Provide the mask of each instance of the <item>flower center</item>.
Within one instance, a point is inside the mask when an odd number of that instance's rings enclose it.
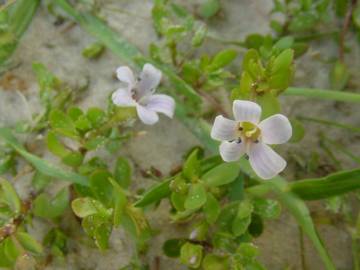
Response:
[[[261,130],[258,127],[258,126],[250,122],[239,122],[237,126],[236,132],[236,136],[240,142],[243,140],[250,140],[253,142],[257,143],[261,134]]]

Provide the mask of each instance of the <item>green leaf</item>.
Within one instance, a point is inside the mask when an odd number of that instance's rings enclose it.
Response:
[[[275,47],[281,50],[291,49],[294,43],[294,37],[290,36],[286,36],[281,38],[274,44],[274,48]]]
[[[31,22],[41,0],[35,0],[31,1],[25,0],[17,0],[9,7],[2,11],[9,15],[7,28],[5,32],[0,36],[0,47],[1,51],[0,56],[0,63],[2,64],[6,62],[15,50],[21,37],[27,29]]]
[[[63,163],[69,166],[76,167],[80,166],[82,164],[84,157],[81,153],[77,152],[71,152],[62,158]]]
[[[59,157],[63,158],[69,154],[70,152],[60,141],[58,137],[54,132],[50,131],[49,131],[47,135],[46,141],[49,151],[55,155],[59,156]]]
[[[55,178],[60,180],[64,180],[79,184],[81,185],[88,186],[88,181],[86,177],[73,172],[69,172],[57,167],[42,159],[26,151],[22,145],[18,142],[9,129],[5,128],[0,128],[0,138],[4,140],[8,144],[22,156],[30,163],[40,172],[44,174]]]
[[[308,12],[304,12],[296,15],[291,21],[288,28],[292,32],[299,32],[308,30],[312,28],[316,23],[317,18],[316,17],[315,15]]]
[[[86,216],[82,221],[82,226],[87,234],[96,241],[95,242],[95,243],[100,250],[104,250],[108,248],[108,243],[109,237],[111,233],[112,228],[110,223],[109,223],[107,218],[102,215],[97,214],[93,214],[93,215]]]
[[[84,132],[85,132],[91,129],[92,127],[92,125],[88,118],[87,119],[86,115],[82,115],[77,118],[77,119],[74,123],[74,127],[78,130]]]
[[[67,115],[70,117],[73,122],[77,122],[76,121],[80,116],[84,115],[83,111],[78,107],[70,107],[67,111]]]
[[[249,226],[248,227],[248,231],[251,236],[255,237],[255,238],[260,236],[262,233],[264,229],[264,224],[262,219],[261,216],[260,216],[256,214],[252,214],[251,217],[251,222]]]
[[[204,259],[202,263],[202,268],[205,270],[226,270],[230,269],[229,264],[229,260],[225,257],[213,254],[207,254],[204,258]]]
[[[2,198],[15,214],[19,214],[21,209],[21,203],[20,199],[12,185],[7,180],[3,179],[0,178],[0,193]]]
[[[334,1],[334,6],[335,12],[338,17],[344,17],[346,13],[348,6],[350,3],[349,1],[337,0]],[[353,13],[353,17],[354,19],[354,15]],[[355,8],[355,10],[354,13],[356,10]]]
[[[358,4],[357,4],[355,9],[354,10],[352,15],[353,21],[357,28],[360,28],[360,5]],[[342,4],[346,1],[337,0],[337,2],[342,2]]]
[[[121,187],[126,188],[130,185],[131,181],[132,174],[132,170],[128,160],[127,159],[123,157],[119,157],[116,162],[114,173],[114,178]]]
[[[5,257],[10,261],[15,261],[21,253],[19,249],[16,245],[11,237],[9,237],[5,239],[3,243],[3,248]],[[1,257],[2,259],[4,258],[2,257]],[[1,266],[1,262],[0,264]]]
[[[251,34],[247,36],[245,40],[245,44],[246,48],[250,49],[254,49],[258,50],[263,44],[264,40],[264,37],[260,34]]]
[[[105,48],[103,44],[98,42],[93,42],[95,43],[91,44],[90,45],[83,49],[82,54],[85,58],[91,59],[95,59],[99,57],[100,57],[103,52]]]
[[[163,244],[162,249],[165,255],[171,258],[176,258],[180,256],[180,250],[183,244],[184,244],[184,240],[182,239],[169,239]]]
[[[231,163],[223,163],[219,165],[205,173],[202,177],[202,179],[206,184],[207,185],[211,187],[215,187],[231,183],[232,182],[236,179],[240,171],[238,163],[234,162],[229,162]]]
[[[232,91],[231,98],[232,100],[241,99],[245,99],[245,100],[249,99],[252,92],[253,86],[254,81],[250,75],[247,71],[243,71],[241,75],[240,84],[240,86]]]
[[[275,74],[283,71],[289,69],[293,61],[294,53],[295,52],[291,49],[286,49],[275,58],[272,68],[272,74]]]
[[[114,226],[116,227],[120,225],[124,214],[125,213],[125,209],[128,202],[125,192],[122,188],[113,178],[109,178],[110,183],[113,185],[114,189],[113,193],[114,195],[114,201],[115,207],[114,205],[113,222]]]
[[[207,198],[206,202],[204,206],[204,211],[205,217],[208,223],[211,224],[215,223],[221,211],[220,205],[218,201],[211,193],[207,193]]]
[[[259,76],[263,76],[263,72],[264,72],[261,62],[259,54],[256,49],[249,49],[245,54],[243,58],[242,69],[248,73],[253,79],[258,79]]]
[[[68,188],[63,188],[52,200],[47,194],[43,193],[41,194],[37,197],[36,198],[33,203],[33,209],[34,215],[45,218],[54,218],[59,216],[63,214],[67,207],[68,207],[69,203],[70,196]]]
[[[102,203],[92,198],[88,197],[83,197],[85,198],[78,198],[73,201],[71,205],[74,212],[78,217],[83,218],[91,215],[98,214],[102,215],[103,216],[109,216],[110,214],[108,209],[106,209]]]
[[[240,255],[243,260],[248,261],[252,260],[256,257],[258,256],[259,252],[258,248],[252,243],[240,243],[239,247],[237,248],[236,253]]]
[[[194,244],[187,242],[181,247],[180,254],[180,260],[183,264],[192,268],[198,268],[200,265],[202,260],[203,252],[203,247],[200,245]]]
[[[89,120],[93,128],[97,128],[98,127],[104,122],[105,116],[105,112],[99,108],[95,107],[90,107],[92,108],[89,108],[86,114],[87,119]]]
[[[273,93],[267,92],[262,95],[260,95],[257,97],[257,101],[260,106],[261,106],[262,110],[262,112],[261,119],[265,119],[268,118],[268,117],[278,113],[281,111],[280,103],[277,97],[272,94]]]
[[[101,201],[101,202],[107,206],[110,206],[112,202],[113,198],[113,187],[109,180],[113,176],[106,170],[98,170],[93,173],[90,177],[90,189],[92,190],[94,197]]]
[[[356,170],[342,171],[320,178],[306,179],[297,181],[289,184],[290,190],[304,200],[317,200],[339,195],[349,192],[353,191],[360,188],[360,169],[354,169]]]
[[[224,67],[231,63],[237,56],[237,52],[235,50],[231,49],[225,49],[216,54],[212,60],[210,65],[208,66],[208,70],[210,71],[214,71]]]
[[[196,29],[196,30],[194,35],[192,39],[192,46],[197,47],[201,46],[203,43],[206,37],[207,33],[208,30],[206,25],[202,24]]]
[[[76,139],[78,138],[78,134],[77,132],[74,124],[70,117],[61,111],[59,110],[54,110],[50,113],[49,118],[50,124],[53,129],[58,133],[65,136]]]
[[[25,249],[28,251],[29,251],[34,254],[39,255],[43,253],[43,247],[29,234],[25,232],[17,232],[16,235],[16,237],[19,242],[23,247]]]
[[[305,128],[301,122],[299,120],[295,119],[290,119],[290,121],[292,128],[292,136],[290,140],[291,143],[296,143],[302,140],[305,135]]]
[[[32,181],[32,185],[35,189],[36,191],[40,191],[44,189],[51,181],[51,177],[50,177],[47,175],[45,175],[38,171],[36,171],[33,177]]]
[[[189,210],[197,209],[204,205],[206,203],[207,195],[205,189],[203,185],[199,183],[191,185],[189,192],[184,204],[185,208]]]
[[[182,194],[177,192],[172,192],[171,195],[170,200],[172,204],[173,207],[178,211],[185,211],[185,209],[184,204],[187,197],[186,194]]]
[[[51,91],[56,89],[60,84],[60,82],[58,78],[46,68],[44,64],[37,62],[32,63],[32,68],[37,78],[38,84],[39,84],[41,93],[40,92],[41,97],[46,99],[49,98],[48,93],[45,92],[47,91]]]
[[[172,181],[172,177],[154,185],[144,193],[140,199],[134,203],[134,206],[138,207],[142,207],[142,208],[153,203],[155,203],[166,197],[170,195],[171,191],[169,185],[170,187],[170,182]]]
[[[208,19],[212,17],[218,13],[221,7],[220,5],[220,1],[218,0],[204,0],[200,8],[199,12],[200,16],[206,19]]]
[[[349,80],[350,76],[347,66],[339,61],[337,61],[334,65],[330,73],[330,77],[331,87],[336,90],[343,90],[346,86]]]
[[[198,149],[196,149],[192,152],[191,152],[184,164],[183,167],[182,173],[184,177],[190,181],[193,181],[198,179],[200,172],[200,161],[198,155]]]
[[[262,218],[267,219],[274,219],[280,216],[281,212],[281,206],[277,201],[269,199],[265,199],[257,198],[253,200],[254,210],[254,212],[262,217]]]
[[[236,216],[235,217],[232,222],[232,231],[235,236],[239,236],[245,233],[251,221],[251,214],[253,210],[253,206],[252,205],[249,201],[245,200],[240,203],[238,207]]]
[[[6,267],[11,269],[14,263],[13,261],[9,259],[5,253],[5,246],[4,242],[8,240],[3,240],[5,241],[1,244],[0,245],[0,256],[1,260],[0,261],[0,267],[5,267],[6,269]]]

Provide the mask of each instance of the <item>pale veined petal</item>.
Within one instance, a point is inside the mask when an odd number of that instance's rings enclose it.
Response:
[[[151,95],[148,99],[146,107],[147,109],[160,113],[162,113],[171,118],[173,117],[175,108],[175,102],[173,98],[167,95],[161,94],[157,94],[155,95]]]
[[[225,162],[230,162],[239,160],[242,155],[245,154],[246,150],[246,148],[245,143],[239,143],[235,141],[232,142],[224,141],[220,144],[219,151],[222,158]]]
[[[158,122],[159,118],[158,114],[154,111],[150,110],[143,106],[139,104],[136,105],[137,113],[139,118],[144,124],[151,125],[156,124],[154,123]]]
[[[215,119],[211,132],[211,137],[216,140],[223,141],[230,141],[236,138],[236,134],[235,134],[237,123],[236,121],[228,119],[220,115],[215,118]]]
[[[285,160],[279,155],[269,146],[261,142],[251,144],[248,154],[249,156],[249,161],[253,169],[258,176],[264,179],[270,179],[274,177],[282,171],[283,171],[287,164]]]
[[[126,107],[135,106],[136,104],[135,100],[132,97],[129,90],[121,88],[117,90],[112,94],[112,100],[115,105],[120,106]]]
[[[235,100],[233,103],[233,113],[236,121],[243,122],[250,122],[256,124],[259,122],[261,115],[261,107],[257,104],[253,102],[244,100]]]
[[[153,65],[149,64],[145,64],[142,71],[140,75],[140,80],[137,87],[139,97],[140,97],[151,94],[155,91],[155,89],[159,84],[160,83],[162,74],[161,71],[154,67]]]
[[[281,114],[276,114],[260,122],[260,124],[258,125],[261,130],[262,141],[267,144],[281,144],[286,142],[291,138],[292,134],[292,128],[288,118]]]
[[[130,90],[135,86],[136,82],[134,75],[132,71],[129,67],[125,66],[120,66],[116,71],[117,77],[119,80],[128,84],[128,89]]]

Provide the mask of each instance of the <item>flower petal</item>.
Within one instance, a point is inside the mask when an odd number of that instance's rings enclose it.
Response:
[[[158,122],[159,118],[158,114],[154,111],[150,110],[143,106],[139,104],[137,104],[136,107],[138,116],[143,123],[148,125],[152,125]]]
[[[129,67],[125,66],[120,66],[116,71],[117,77],[119,80],[128,84],[128,88],[129,90],[133,88],[135,86],[136,82],[134,75],[132,71]]]
[[[243,121],[250,122],[256,124],[259,122],[261,115],[261,107],[257,104],[253,102],[244,100],[235,100],[233,103],[233,112],[235,119],[236,120],[240,122],[245,122]]]
[[[173,98],[167,95],[161,94],[157,94],[149,97],[148,102],[146,106],[147,109],[157,112],[162,113],[171,118],[173,117],[175,108],[175,102]]]
[[[228,141],[232,140],[236,138],[235,132],[237,123],[233,120],[228,119],[220,115],[215,118],[215,119],[211,132],[211,137],[216,140],[223,141]]]
[[[286,142],[291,138],[292,134],[292,128],[290,123],[287,117],[281,114],[276,114],[260,122],[259,127],[261,129],[262,141],[267,144],[281,144]]]
[[[219,151],[222,158],[225,162],[230,162],[239,160],[242,155],[245,154],[246,150],[245,144],[243,143],[237,143],[236,141],[232,142],[224,141],[220,144]]]
[[[159,84],[160,83],[162,74],[161,71],[156,68],[151,64],[145,64],[142,71],[140,75],[140,80],[137,87],[139,92],[138,93],[140,97],[150,94],[155,91],[155,89]]]
[[[115,105],[120,106],[126,107],[135,106],[136,104],[135,100],[132,97],[129,90],[121,88],[117,90],[112,94],[112,100]]]
[[[282,171],[283,171],[286,166],[286,161],[271,148],[267,145],[261,142],[257,143],[253,143],[250,148],[248,154],[250,163],[253,169],[258,176],[264,179],[269,179],[274,177]]]

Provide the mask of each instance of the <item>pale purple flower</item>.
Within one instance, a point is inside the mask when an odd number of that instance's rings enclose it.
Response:
[[[162,72],[150,64],[145,64],[141,73],[137,80],[130,68],[126,66],[122,66],[117,69],[117,77],[120,81],[125,83],[126,87],[119,88],[112,95],[112,100],[115,105],[125,107],[136,107],[138,116],[143,123],[149,125],[155,124],[159,119],[158,113],[162,113],[171,118],[174,116],[175,102],[173,98],[167,95],[161,94],[154,94],[155,91],[161,80]]]
[[[261,112],[261,107],[254,102],[242,100],[235,100],[233,104],[233,112],[235,120],[228,119],[220,115],[215,118],[211,133],[211,137],[222,142],[219,149],[222,159],[227,162],[236,161],[244,154],[248,155],[250,164],[257,175],[264,179],[271,179],[286,168],[286,161],[271,148],[268,144],[281,144],[286,142],[292,137],[292,127],[287,117],[281,114],[275,114],[260,122]]]

